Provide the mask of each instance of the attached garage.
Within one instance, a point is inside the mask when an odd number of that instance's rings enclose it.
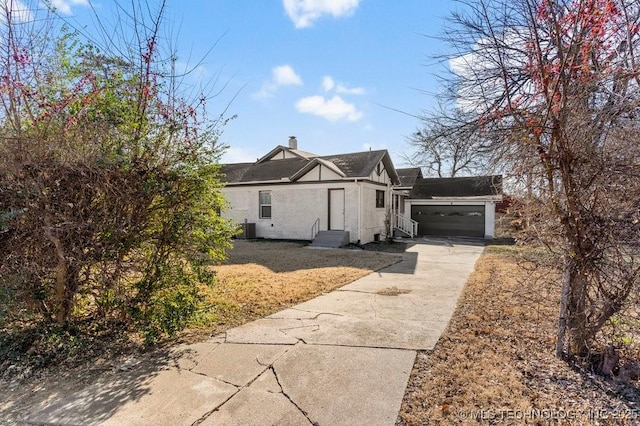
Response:
[[[412,205],[411,210],[411,219],[415,220],[418,224],[418,235],[485,237],[485,205]]]
[[[416,221],[418,225],[418,236],[456,236],[494,238],[495,232],[495,204],[502,199],[502,181],[501,176],[479,176],[477,177],[445,178],[418,178],[412,188],[405,206],[405,211],[410,212],[412,220]]]

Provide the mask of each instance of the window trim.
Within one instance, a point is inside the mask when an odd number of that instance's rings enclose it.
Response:
[[[385,191],[381,190],[376,190],[376,194],[375,201],[376,208],[384,208],[385,206]],[[380,196],[381,193],[381,198]]]
[[[271,191],[259,191],[259,219],[271,219],[272,217],[272,206]],[[263,203],[262,200],[262,194],[268,194],[269,196],[269,203]],[[269,207],[269,215],[267,216],[263,214],[263,207]]]

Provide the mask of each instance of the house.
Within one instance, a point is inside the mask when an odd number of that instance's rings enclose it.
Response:
[[[404,216],[417,223],[418,235],[447,236],[463,236],[493,238],[495,234],[495,218],[496,204],[502,200],[502,176],[485,176],[442,178],[424,178],[417,176],[413,181],[409,182],[411,187],[405,197]],[[405,171],[401,169],[398,174],[406,175]]]
[[[495,219],[494,206],[499,198],[501,180],[496,177],[437,179],[425,179],[418,167],[396,170],[387,151],[381,150],[322,156],[299,150],[297,138],[290,136],[288,146],[279,145],[254,163],[222,164],[225,186],[223,190],[230,207],[223,215],[242,225],[245,237],[277,239],[314,240],[314,244],[339,246],[351,243],[365,244],[387,236],[393,231],[395,236],[438,235],[464,235],[492,238]]]
[[[262,238],[312,240],[322,231],[335,231],[344,243],[358,243],[363,244],[374,241],[387,233],[385,221],[390,210],[392,188],[400,183],[398,175],[387,151],[381,150],[324,156],[318,156],[298,149],[296,137],[290,137],[288,146],[278,146],[254,163],[222,164],[225,184],[223,191],[231,207],[223,215],[239,223],[255,224],[255,236]]]

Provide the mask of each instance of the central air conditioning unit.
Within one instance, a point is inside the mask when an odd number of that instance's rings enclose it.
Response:
[[[245,221],[245,222],[241,224],[240,229],[241,227],[241,232],[242,233],[238,234],[237,238],[246,240],[249,239],[255,239],[256,237],[256,224],[254,223],[249,223]]]

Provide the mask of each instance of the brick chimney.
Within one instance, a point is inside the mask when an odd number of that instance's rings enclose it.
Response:
[[[294,136],[290,136],[289,139],[289,148],[295,150],[297,150],[297,138]]]

